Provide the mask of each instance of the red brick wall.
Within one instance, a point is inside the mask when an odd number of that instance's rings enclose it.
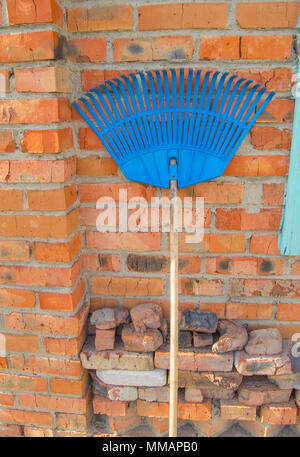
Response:
[[[298,258],[279,256],[277,241],[288,168],[294,100],[291,93],[296,55],[295,30],[298,15],[297,2],[289,1],[250,2],[246,1],[200,2],[145,2],[138,0],[94,6],[94,2],[61,0],[2,0],[0,20],[0,73],[2,92],[0,98],[0,310],[0,332],[5,335],[7,356],[0,358],[0,434],[51,435],[85,434],[90,414],[88,379],[81,367],[78,355],[86,334],[86,321],[89,303],[92,311],[102,306],[129,306],[152,299],[162,305],[167,316],[169,290],[166,260],[168,249],[168,234],[152,233],[99,234],[95,228],[97,198],[102,195],[116,195],[124,180],[120,171],[96,138],[70,107],[70,102],[84,90],[121,72],[133,70],[185,66],[234,71],[265,84],[268,90],[277,90],[277,97],[263,114],[221,178],[182,190],[181,195],[204,196],[206,206],[206,236],[202,245],[187,245],[180,239],[181,260],[180,302],[188,306],[217,312],[218,316],[247,321],[250,328],[278,326],[285,338],[300,331],[300,262]],[[149,198],[161,191],[139,184],[126,184],[131,194]]]

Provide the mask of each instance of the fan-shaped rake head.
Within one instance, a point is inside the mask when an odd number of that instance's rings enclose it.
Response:
[[[226,73],[190,69],[186,71],[182,69],[149,71],[143,73],[124,75],[93,88],[82,97],[79,102],[72,103],[96,134],[128,179],[161,187],[167,188],[171,178],[178,178],[178,187],[184,187],[200,182],[212,179],[222,174],[248,132],[273,97],[275,92],[270,92],[266,98],[262,98],[266,88],[250,80]],[[171,158],[177,160],[177,176],[170,163]]]

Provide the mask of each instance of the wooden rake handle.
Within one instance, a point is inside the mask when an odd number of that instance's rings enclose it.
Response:
[[[177,198],[177,180],[170,180],[170,195],[171,199],[170,216],[170,398],[169,421],[169,437],[177,437],[178,394],[178,234],[175,230],[176,226],[176,203],[174,206],[174,197]]]

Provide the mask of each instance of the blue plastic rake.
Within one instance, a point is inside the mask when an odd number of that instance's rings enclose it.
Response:
[[[148,71],[144,73],[124,75],[93,88],[80,99],[81,103],[72,103],[96,134],[128,179],[165,188],[171,187],[171,197],[177,196],[177,183],[180,188],[218,177],[222,174],[248,132],[274,95],[273,91],[263,100],[265,87],[235,75],[229,76],[228,72],[224,73],[190,69],[186,72],[182,68],[178,71],[170,70]],[[169,436],[177,436],[178,376],[177,362],[178,348],[178,237],[175,226],[176,202],[174,198],[171,202],[170,235],[170,396]]]
[[[144,73],[124,75],[93,88],[80,99],[81,103],[72,103],[96,134],[128,179],[165,188],[169,187],[171,178],[177,177],[179,188],[215,178],[222,174],[248,132],[275,94],[271,92],[262,102],[262,97],[266,89],[258,83],[251,86],[253,81],[226,73],[189,69],[186,76],[184,69],[177,70],[166,70],[148,71]],[[170,159],[176,159],[178,173],[170,164]]]

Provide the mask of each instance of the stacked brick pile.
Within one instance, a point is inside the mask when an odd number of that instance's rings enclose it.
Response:
[[[300,408],[300,369],[292,355],[292,341],[283,339],[277,328],[260,329],[248,332],[245,327],[231,320],[218,319],[216,313],[196,311],[186,308],[180,312],[179,351],[178,357],[179,375],[179,399],[178,418],[202,433],[209,436],[222,432],[236,420],[240,421],[253,435],[270,436],[279,431],[282,425],[297,424],[297,404]],[[81,352],[82,365],[90,371],[93,381],[94,397],[93,401],[94,413],[107,421],[106,425],[111,433],[122,434],[130,433],[129,429],[144,422],[146,436],[165,434],[168,430],[169,398],[168,372],[169,362],[168,324],[159,305],[152,303],[138,305],[130,310],[117,308],[104,308],[93,313],[91,317],[91,324],[95,326],[95,335],[90,335]]]

